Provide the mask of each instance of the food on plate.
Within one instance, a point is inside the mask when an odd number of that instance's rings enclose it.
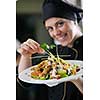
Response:
[[[76,64],[72,64],[67,61],[66,61],[59,57],[55,57],[51,52],[47,59],[42,61],[38,64],[34,66],[32,66],[31,71],[31,77],[35,79],[45,80],[52,79],[59,79],[65,77],[71,76],[72,75],[76,75],[76,73],[80,70],[80,66]]]

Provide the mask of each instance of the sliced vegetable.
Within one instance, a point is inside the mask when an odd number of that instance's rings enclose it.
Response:
[[[43,77],[38,78],[41,80],[47,80],[45,79],[47,78]]]
[[[58,70],[57,72],[61,77],[65,77],[69,75],[66,74],[66,70]]]

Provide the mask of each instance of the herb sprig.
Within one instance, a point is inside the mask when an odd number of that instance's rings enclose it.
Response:
[[[49,45],[47,43],[43,43],[39,46],[44,49],[47,54],[53,58],[55,58],[55,57],[50,51],[50,49],[54,49],[52,48],[57,47],[53,44]]]
[[[53,45],[55,44],[48,45],[47,43],[44,43],[39,46],[45,50],[45,51],[48,50],[52,49],[57,46]]]

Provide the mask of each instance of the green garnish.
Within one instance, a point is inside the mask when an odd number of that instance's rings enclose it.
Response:
[[[45,50],[49,50],[54,48],[55,46],[56,45],[52,44],[50,46],[46,43],[44,43],[39,46]]]
[[[50,46],[46,43],[44,43],[39,46],[44,49],[49,56],[51,56],[51,58],[55,58],[55,56],[48,50],[55,48],[53,47],[57,47],[53,44],[50,45]]]
[[[50,48],[48,44],[44,43],[39,46],[45,50],[49,50],[49,48]]]
[[[63,79],[63,77],[67,77],[69,75],[66,74],[66,70],[58,70],[57,72]]]
[[[50,47],[50,49],[54,49],[52,48],[57,47],[53,44],[51,44]]]

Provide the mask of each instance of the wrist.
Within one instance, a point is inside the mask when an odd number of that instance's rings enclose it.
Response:
[[[21,57],[27,59],[25,58],[29,58],[33,55],[21,55]]]

